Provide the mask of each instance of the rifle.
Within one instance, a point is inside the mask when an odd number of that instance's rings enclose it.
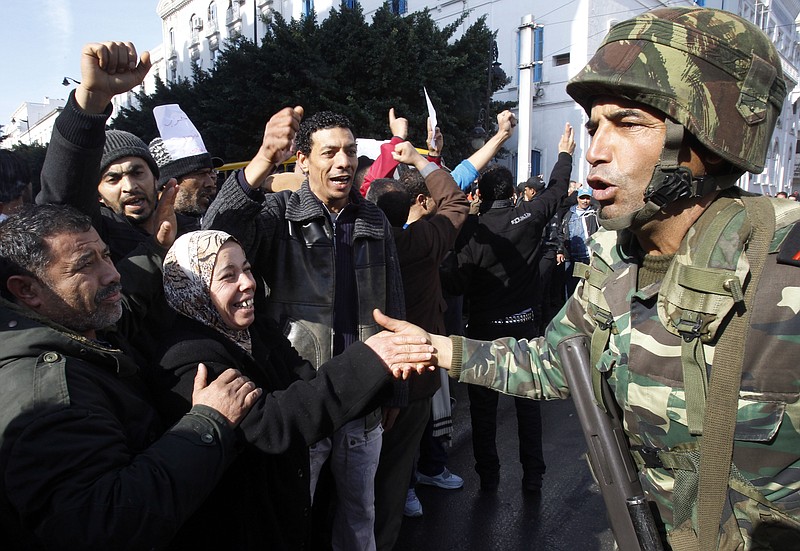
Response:
[[[662,545],[652,513],[646,500],[634,466],[623,429],[621,416],[605,379],[602,388],[608,412],[602,410],[596,402],[592,382],[592,373],[586,336],[580,335],[562,341],[557,348],[587,444],[590,468],[602,494],[613,533],[620,551],[663,551]]]

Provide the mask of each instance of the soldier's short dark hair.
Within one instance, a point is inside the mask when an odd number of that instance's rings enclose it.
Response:
[[[47,238],[66,233],[84,233],[92,228],[91,218],[72,207],[63,205],[48,205],[25,205],[18,211],[0,224],[0,294],[8,299],[13,299],[7,288],[6,282],[12,275],[28,275],[42,279],[48,264],[51,260],[51,252],[46,242]]]
[[[334,128],[344,128],[350,130],[351,126],[350,121],[343,115],[328,111],[321,111],[302,121],[295,137],[296,151],[309,155],[312,148],[312,135],[319,130]]]

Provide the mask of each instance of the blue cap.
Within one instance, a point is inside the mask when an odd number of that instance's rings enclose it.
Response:
[[[577,190],[577,197],[586,196],[592,197],[593,195],[593,189],[587,186],[583,186]]]

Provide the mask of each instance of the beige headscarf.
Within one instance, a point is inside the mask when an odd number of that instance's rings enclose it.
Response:
[[[229,328],[223,321],[219,313],[213,304],[210,294],[210,288],[214,267],[219,250],[229,240],[237,241],[231,236],[223,231],[203,230],[186,233],[178,238],[168,252],[164,261],[163,270],[164,291],[168,303],[175,310],[184,315],[218,331],[247,351],[251,353],[251,338],[248,330],[239,331]]]

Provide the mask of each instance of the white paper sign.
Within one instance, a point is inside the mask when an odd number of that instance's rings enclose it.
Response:
[[[430,125],[428,130],[431,131],[432,140],[428,145],[430,149],[436,149],[436,144],[432,141],[436,139],[435,138],[435,130],[438,124],[437,117],[435,109],[427,92],[427,88],[423,87],[428,111],[429,125]]]
[[[182,110],[178,104],[170,104],[154,107],[153,112],[161,139],[173,160],[206,153],[208,152],[198,131],[186,114]]]

